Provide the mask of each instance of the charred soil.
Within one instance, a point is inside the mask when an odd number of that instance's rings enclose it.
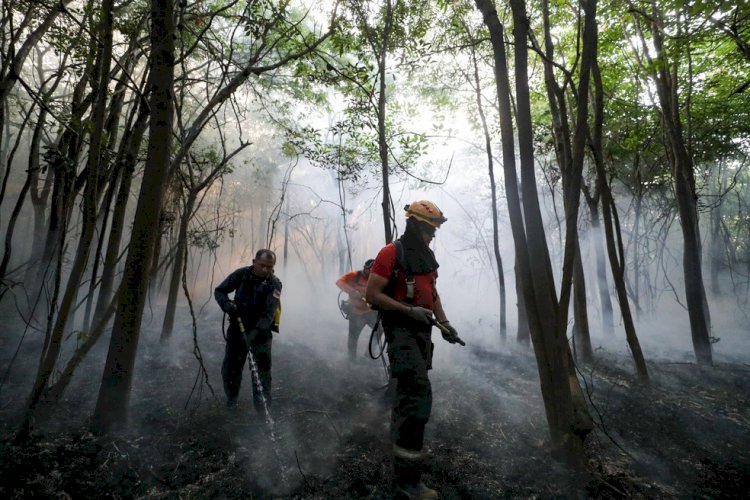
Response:
[[[344,357],[345,335],[332,335],[329,343],[299,342],[292,331],[275,339],[273,358],[273,441],[268,420],[253,409],[247,370],[238,408],[226,408],[219,375],[224,343],[218,332],[200,343],[208,384],[190,348],[169,350],[147,340],[159,335],[146,329],[132,402],[129,431],[97,438],[87,428],[102,368],[92,360],[25,444],[12,442],[29,379],[18,375],[7,378],[2,395],[3,434],[0,451],[0,494],[1,498],[393,498],[389,453],[389,417],[384,388],[386,380],[382,364],[363,356],[353,365]],[[432,375],[433,410],[426,437],[425,482],[440,491],[442,498],[592,498],[659,497],[742,498],[750,489],[750,366],[717,362],[712,368],[701,368],[692,363],[648,362],[652,380],[648,385],[638,384],[627,357],[598,350],[595,363],[578,369],[597,427],[588,440],[589,471],[577,474],[552,458],[533,353],[510,349],[459,348],[439,342],[443,355],[437,357]],[[23,364],[15,363],[10,373],[23,373]]]

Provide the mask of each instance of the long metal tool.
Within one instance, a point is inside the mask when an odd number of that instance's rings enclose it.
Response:
[[[241,335],[245,341],[248,352],[247,356],[250,366],[253,383],[261,397],[266,422],[269,428],[270,437],[273,444],[275,454],[280,470],[282,483],[286,483],[286,469],[284,466],[279,449],[279,444],[275,432],[275,422],[271,414],[267,398],[260,379],[258,366],[248,341],[245,335],[245,328],[241,318],[238,314],[237,319]]]

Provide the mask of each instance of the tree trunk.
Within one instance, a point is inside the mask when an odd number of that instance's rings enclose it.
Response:
[[[125,425],[128,420],[128,406],[142,315],[148,288],[148,273],[157,236],[160,208],[168,180],[174,104],[172,91],[174,78],[174,43],[175,32],[173,0],[151,1],[151,54],[149,78],[149,100],[151,112],[148,155],[136,211],[127,260],[107,357],[92,422],[92,429],[100,434]]]
[[[58,401],[71,381],[76,368],[98,341],[101,337],[108,323],[115,311],[116,298],[113,298],[103,312],[98,321],[94,323],[85,340],[75,351],[62,371],[58,379],[49,388],[47,392],[47,399],[46,403],[52,405]]]
[[[722,200],[721,194],[718,201],[711,211],[710,218],[711,224],[710,229],[711,233],[710,254],[710,274],[711,290],[714,295],[718,296],[722,294],[720,279],[720,272],[722,268],[724,247],[723,239],[721,229],[721,220]],[[719,190],[720,194],[722,190],[720,185]]]
[[[493,248],[498,274],[499,308],[500,330],[500,339],[503,343],[507,340],[506,311],[506,291],[503,267],[499,244],[499,231],[497,201],[497,192],[494,171],[494,165],[490,132],[485,115],[482,103],[481,86],[478,67],[475,52],[472,44],[472,60],[474,71],[474,82],[476,94],[477,107],[481,122],[485,141],[485,149],[487,157],[488,172],[491,191],[491,202],[493,229]]]
[[[105,257],[102,269],[102,274],[96,308],[94,312],[93,323],[98,323],[102,316],[106,307],[109,302],[114,284],[114,277],[120,255],[120,249],[128,200],[129,200],[133,176],[137,161],[137,155],[148,124],[149,110],[147,103],[142,102],[134,127],[123,139],[117,161],[123,163],[122,175],[114,208]]]
[[[698,364],[705,365],[712,365],[712,348],[710,338],[710,313],[705,293],[701,257],[701,247],[693,162],[686,146],[681,123],[677,82],[667,69],[673,66],[666,61],[663,45],[663,20],[656,3],[652,0],[652,16],[650,22],[650,27],[657,59],[661,64],[651,66],[652,76],[655,82],[663,119],[662,123],[667,135],[672,154],[672,171],[683,236],[683,271],[687,304],[694,350]]]
[[[92,260],[92,266],[89,283],[88,294],[86,301],[83,324],[83,331],[89,331],[91,324],[91,318],[97,286],[100,284],[99,279],[99,270],[102,252],[107,233],[106,231],[112,209],[112,203],[114,199],[117,188],[117,180],[120,174],[116,171],[112,173],[112,178],[104,200],[99,211],[99,216],[97,222],[99,228],[98,233],[97,245]]]
[[[588,107],[589,85],[592,61],[596,58],[597,48],[596,0],[583,0],[584,18],[580,72],[577,97],[576,124],[571,147],[572,154],[569,170],[563,172],[564,205],[565,209],[566,225],[565,245],[561,283],[559,327],[565,331],[567,323],[567,317],[575,263],[579,251],[577,221],[580,203],[582,177],[588,116]]]
[[[604,167],[602,141],[602,129],[604,117],[603,88],[598,62],[594,60],[592,68],[592,74],[594,82],[594,116],[593,153],[597,176],[597,189],[600,195],[607,250],[618,300],[626,333],[626,338],[633,357],[638,378],[642,381],[647,382],[649,377],[644,357],[637,337],[628,299],[624,278],[624,256],[622,252],[618,255],[615,239],[614,230],[613,212],[615,208]]]
[[[9,219],[6,232],[3,257],[0,263],[0,284],[4,280],[11,257],[12,251],[12,241],[16,223],[32,183],[36,180],[40,166],[39,157],[40,145],[42,132],[45,126],[47,113],[45,109],[42,109],[33,133],[29,150],[29,157],[27,175],[26,180],[19,194],[14,208]]]
[[[642,274],[640,267],[641,263],[640,252],[640,229],[642,216],[643,196],[643,188],[640,164],[639,154],[636,152],[634,173],[635,179],[635,187],[634,220],[631,240],[633,241],[633,254],[632,258],[633,264],[633,292],[631,295],[633,303],[635,307],[637,317],[640,317],[643,312],[641,301],[640,285]],[[628,278],[626,273],[625,280]]]
[[[564,91],[558,84],[554,75],[554,46],[552,41],[548,2],[542,2],[544,25],[545,53],[544,65],[545,81],[551,111],[556,154],[562,176],[566,226],[565,248],[560,299],[560,328],[566,329],[571,287],[574,283],[574,320],[573,335],[583,360],[590,361],[593,357],[591,346],[586,298],[584,272],[580,257],[577,224],[582,177],[588,114],[588,96],[591,62],[596,55],[597,48],[596,15],[596,1],[589,0],[584,3],[585,15],[579,80],[577,92],[577,112],[574,134],[572,140],[570,130]]]
[[[118,133],[126,88],[127,77],[122,74],[112,95],[112,99],[105,127],[108,145],[102,152],[102,163],[104,167],[100,171],[100,182],[105,182],[107,173],[109,177],[109,183],[104,202],[100,211],[100,228],[97,246],[93,259],[93,263],[83,324],[86,331],[90,330],[92,310],[94,305],[96,288],[100,283],[98,274],[107,232],[107,228],[112,212],[112,204],[115,199],[119,181],[122,173],[122,164],[116,156],[114,163],[109,152],[116,149]],[[131,111],[130,122],[124,124],[124,128],[130,128],[138,106],[137,100]],[[123,73],[132,71],[132,55],[124,62]],[[132,54],[132,43],[128,55]],[[113,165],[110,170],[109,165]]]
[[[516,340],[521,345],[528,347],[531,341],[528,315],[525,303],[524,294],[520,277],[518,258],[516,258],[515,269],[515,288],[517,299],[517,310],[518,320]]]
[[[569,378],[574,369],[569,363],[569,348],[566,332],[567,303],[562,295],[558,304],[555,294],[555,286],[538,197],[533,152],[532,126],[528,80],[528,56],[527,51],[528,29],[525,0],[510,0],[514,23],[517,116],[521,167],[523,206],[528,241],[530,272],[534,285],[534,298],[541,328],[535,329],[532,322],[533,316],[527,302],[532,338],[534,344],[553,445],[564,458],[577,466],[584,465],[583,439],[591,429],[591,423],[586,408],[578,408],[571,389],[573,384]],[[566,214],[566,254],[577,238],[573,200],[568,198]],[[575,186],[576,178],[580,184],[580,172],[571,176],[572,183],[567,193],[579,192],[580,188]],[[583,76],[588,71],[580,71]],[[574,166],[576,153],[574,148]]]
[[[166,228],[168,224],[167,215],[161,206],[160,208],[160,216],[157,228],[157,236],[152,250],[153,254],[150,260],[151,264],[149,272],[149,292],[152,297],[157,297],[164,281],[159,281],[160,270],[163,267],[168,267],[172,255],[168,251],[162,260],[162,248],[165,236],[168,231]],[[169,196],[165,194],[164,199],[165,203],[168,200]]]
[[[385,242],[390,243],[393,239],[393,232],[391,224],[391,207],[389,183],[389,162],[388,157],[389,153],[386,132],[386,64],[388,52],[388,45],[393,19],[393,10],[391,0],[386,0],[386,13],[385,24],[380,42],[380,51],[378,65],[379,86],[378,95],[378,134],[379,154],[381,162],[381,166],[383,187],[383,196],[381,204],[383,213]]]
[[[512,1],[515,24],[514,34],[516,62],[519,145],[521,156],[521,168],[524,212],[522,216],[515,166],[515,151],[513,137],[509,79],[504,46],[503,28],[492,0],[474,0],[489,30],[492,44],[499,106],[506,194],[519,272],[517,278],[521,284],[540,378],[542,394],[554,452],[560,454],[571,463],[581,467],[585,462],[583,440],[587,432],[577,419],[570,387],[567,339],[558,335],[557,321],[558,313],[551,267],[537,195],[534,173],[530,107],[527,76],[527,70],[525,1]]]
[[[290,219],[289,204],[289,197],[286,200],[286,215],[284,229],[283,254],[283,266],[285,274],[286,274],[288,263],[289,232],[289,223]]]
[[[21,144],[22,140],[26,134],[26,129],[30,123],[32,115],[37,106],[37,102],[32,102],[28,109],[24,110],[22,119],[17,126],[15,141],[9,151],[3,151],[3,155],[5,159],[3,166],[4,171],[0,177],[0,207],[2,207],[7,189],[8,182],[12,173],[12,166],[14,162],[15,155],[18,151]],[[0,228],[2,225],[2,217],[4,214],[0,211]]]
[[[46,174],[41,189],[37,191],[40,169],[31,172],[33,176],[30,193],[33,210],[33,229],[30,256],[30,263],[27,269],[23,280],[27,287],[35,288],[39,287],[34,281],[35,276],[41,260],[43,251],[46,231],[46,214],[47,204],[53,184],[54,176],[47,168]]]
[[[3,61],[0,77],[0,151],[6,151],[6,147],[2,142],[3,136],[2,131],[6,124],[6,116],[5,116],[7,100],[20,75],[26,59],[31,51],[53,24],[62,11],[73,0],[62,0],[49,8],[45,17],[41,22],[26,38],[20,48],[12,54],[12,60]],[[39,11],[35,11],[25,18],[19,26],[19,33],[28,26]]]
[[[601,197],[601,193],[594,199],[592,199],[589,205],[592,233],[593,233],[592,244],[596,258],[596,268],[597,284],[601,313],[602,329],[604,334],[610,336],[614,335],[613,315],[613,311],[606,270],[604,251],[602,244],[603,237],[598,208]]]
[[[187,237],[189,222],[192,216],[197,197],[197,193],[193,190],[189,190],[179,227],[174,259],[168,292],[167,302],[160,340],[165,343],[171,336],[174,326],[177,299],[180,289],[184,262],[187,257]]]
[[[100,166],[99,157],[101,150],[106,102],[106,90],[112,50],[112,18],[113,0],[103,0],[99,13],[100,17],[98,32],[101,40],[99,63],[97,69],[94,112],[93,123],[87,168],[86,184],[82,210],[83,224],[75,258],[68,277],[68,282],[61,301],[49,343],[43,354],[32,391],[29,397],[26,414],[18,437],[24,437],[31,428],[36,407],[55,367],[62,343],[64,331],[73,308],[79,285],[87,264],[96,223],[99,171]]]
[[[580,248],[577,247],[574,265],[573,285],[574,301],[574,321],[573,330],[577,354],[584,363],[589,363],[593,361],[593,352],[590,335],[586,297],[586,291],[584,273],[580,253]]]
[[[92,68],[87,66],[84,75],[75,86],[71,100],[69,123],[59,140],[58,147],[45,153],[45,161],[48,165],[48,175],[54,175],[50,204],[49,219],[43,248],[40,250],[41,258],[37,263],[33,283],[36,288],[34,295],[38,296],[41,300],[46,301],[45,287],[48,271],[58,252],[58,245],[63,245],[67,235],[68,220],[72,213],[76,198],[76,171],[81,151],[85,129],[83,118],[89,103],[83,98]],[[42,308],[33,303],[33,312],[35,316],[48,307],[46,303],[42,303]]]

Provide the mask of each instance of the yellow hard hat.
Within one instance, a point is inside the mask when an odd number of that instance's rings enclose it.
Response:
[[[442,212],[434,203],[424,200],[420,200],[405,206],[406,218],[413,217],[416,219],[427,223],[436,228],[439,228],[441,224],[447,221]]]

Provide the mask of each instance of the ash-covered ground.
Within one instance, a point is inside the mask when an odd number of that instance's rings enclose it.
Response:
[[[370,360],[365,353],[367,332],[362,332],[359,361],[351,366],[346,357],[346,322],[310,317],[309,324],[281,330],[273,345],[273,427],[252,407],[249,371],[245,372],[239,408],[226,408],[219,374],[224,347],[219,318],[214,314],[198,321],[198,340],[210,387],[205,383],[193,347],[189,314],[184,315],[171,343],[162,346],[158,341],[157,318],[143,329],[131,403],[130,428],[126,433],[95,438],[87,428],[101,376],[107,341],[92,352],[57,408],[39,424],[31,440],[22,446],[11,442],[36,366],[35,343],[26,340],[10,370],[6,371],[19,337],[8,336],[2,343],[2,372],[7,372],[0,395],[2,430],[0,457],[0,498],[393,498],[390,464],[389,411],[384,398],[386,379],[381,361]],[[628,356],[598,348],[594,365],[578,367],[597,427],[588,442],[589,474],[576,474],[550,457],[547,429],[533,354],[509,342],[493,347],[472,340],[472,332],[461,332],[468,345],[463,348],[445,343],[435,331],[436,357],[431,375],[434,403],[426,437],[427,451],[424,480],[445,498],[654,497],[745,498],[750,488],[750,365],[718,359],[714,367],[701,369],[690,361],[648,360],[652,384],[638,385]]]

